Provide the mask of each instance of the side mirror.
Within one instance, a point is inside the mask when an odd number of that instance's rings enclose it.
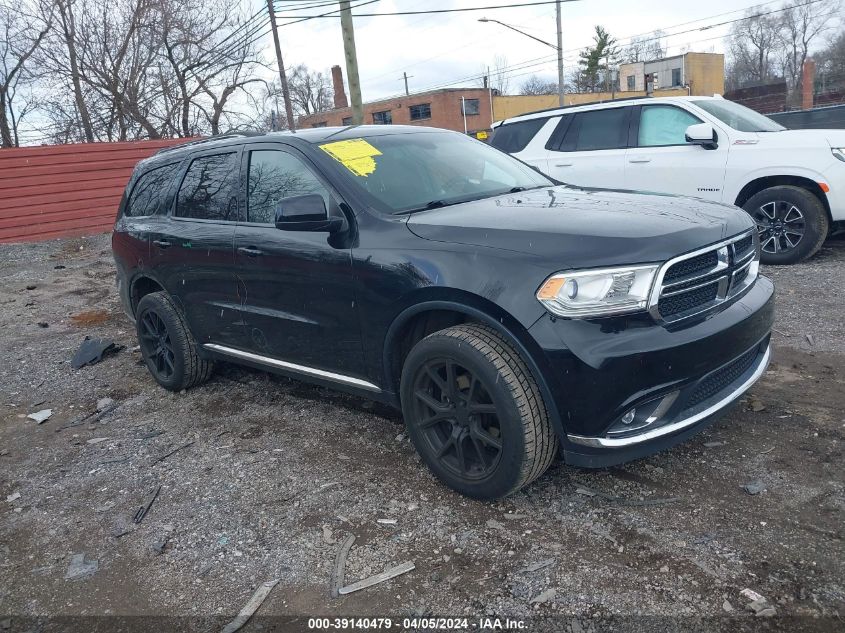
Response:
[[[716,149],[718,146],[718,136],[713,126],[707,123],[693,124],[686,128],[685,134],[685,138],[688,143],[700,145],[705,149]]]
[[[284,198],[278,201],[275,208],[275,225],[277,229],[291,231],[328,232],[333,233],[341,230],[345,224],[345,219],[341,217],[329,217],[323,197],[318,194],[306,194],[308,195],[295,196]]]

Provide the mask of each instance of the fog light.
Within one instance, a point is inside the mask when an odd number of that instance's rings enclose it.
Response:
[[[634,420],[636,413],[636,409],[632,409],[622,416],[621,421],[623,424],[627,425],[631,424]]]

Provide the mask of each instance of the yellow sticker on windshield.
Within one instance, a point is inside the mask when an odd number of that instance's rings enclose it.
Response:
[[[377,166],[374,157],[383,154],[379,150],[363,139],[359,138],[328,143],[318,146],[324,151],[342,164],[355,175],[365,177],[374,172]]]

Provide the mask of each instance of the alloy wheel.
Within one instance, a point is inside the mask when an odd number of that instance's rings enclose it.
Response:
[[[467,480],[481,480],[494,472],[500,460],[502,451],[502,429],[495,404],[478,376],[452,359],[437,359],[428,362],[419,369],[414,383],[413,400],[413,423],[420,430],[431,455],[449,471]]]
[[[804,236],[806,228],[805,216],[797,206],[789,202],[781,200],[776,200],[764,204],[750,214],[757,226],[762,250],[768,253],[779,253],[795,249]]]
[[[170,335],[164,322],[159,315],[152,311],[144,312],[141,320],[140,345],[144,359],[151,362],[159,376],[165,380],[174,374],[175,368],[174,364],[175,355]]]

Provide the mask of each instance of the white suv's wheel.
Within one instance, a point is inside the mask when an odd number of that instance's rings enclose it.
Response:
[[[761,259],[764,264],[792,264],[803,260],[815,254],[821,247],[828,233],[828,218],[823,204],[813,193],[800,187],[783,185],[766,189],[751,197],[743,207],[751,216],[757,225],[762,250]]]

